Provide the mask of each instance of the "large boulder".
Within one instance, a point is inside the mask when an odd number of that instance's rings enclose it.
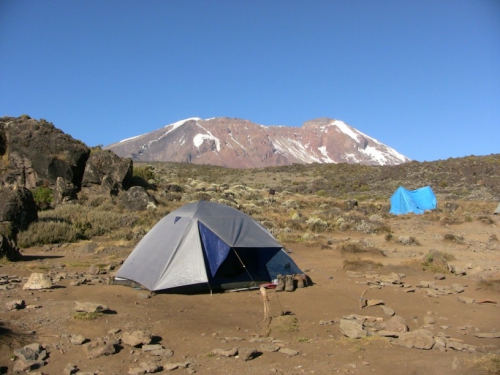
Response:
[[[0,117],[0,168],[3,172],[0,176],[0,183],[6,185],[17,185],[32,189],[38,186],[46,185],[53,186],[59,176],[71,183],[78,188],[81,186],[85,165],[91,150],[82,142],[74,139],[57,128],[52,124],[44,120],[37,121],[25,115],[18,118],[8,117]]]
[[[11,261],[18,260],[22,258],[16,240],[16,235],[13,229],[11,222],[0,222],[0,259],[5,258]]]
[[[142,187],[138,186],[134,186],[128,190],[123,193],[121,197],[121,204],[127,209],[133,211],[140,211],[145,210],[149,207],[156,208],[157,203],[155,197],[151,195]]]
[[[38,219],[37,206],[32,195],[31,191],[25,188],[15,188],[13,189],[6,187],[0,189],[0,222],[11,222],[14,228],[18,230],[26,230],[30,223]]]
[[[131,158],[122,158],[118,156],[113,152],[109,150],[100,150],[91,153],[86,165],[82,183],[83,187],[91,187],[99,184],[104,191],[112,194],[116,194],[120,191],[127,188],[130,184],[133,173],[133,163]]]

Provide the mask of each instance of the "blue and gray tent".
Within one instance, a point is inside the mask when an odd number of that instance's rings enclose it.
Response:
[[[437,206],[437,201],[435,195],[430,186],[426,186],[412,191],[406,189],[400,186],[394,193],[390,199],[391,203],[391,208],[390,213],[397,215],[410,213],[419,214],[423,214],[427,210],[434,210]]]
[[[156,224],[143,238],[125,261],[116,276],[116,283],[134,282],[152,291],[167,290],[233,289],[254,286],[273,280],[279,275],[303,273],[283,248],[265,227],[247,215],[226,205],[205,201],[185,205],[167,215]]]

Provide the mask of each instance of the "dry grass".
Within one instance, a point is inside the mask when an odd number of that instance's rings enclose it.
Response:
[[[460,236],[454,235],[449,233],[444,235],[444,240],[459,244],[464,244],[464,238]]]
[[[75,312],[72,317],[76,320],[81,320],[88,321],[95,320],[102,316],[104,314],[101,312]]]
[[[484,279],[480,281],[479,281],[477,285],[478,289],[485,289],[500,292],[500,279]]]
[[[383,264],[379,262],[374,262],[376,261],[365,259],[357,258],[355,259],[348,259],[344,260],[343,265],[343,269],[349,271],[368,271],[375,270],[379,269],[383,267]]]
[[[471,359],[467,359],[466,362],[467,370],[466,374],[485,375],[500,375],[500,355],[496,354],[487,354]]]

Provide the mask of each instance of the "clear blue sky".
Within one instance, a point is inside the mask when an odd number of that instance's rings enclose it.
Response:
[[[157,129],[167,124],[189,117],[237,117],[265,125],[301,126],[304,121],[319,117],[340,119],[413,159],[421,161],[500,152],[500,0],[216,0],[0,0],[0,116],[27,114],[36,119],[44,118],[67,133],[91,146],[108,144]]]

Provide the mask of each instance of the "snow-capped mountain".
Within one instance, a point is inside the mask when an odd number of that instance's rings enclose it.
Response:
[[[274,126],[263,126],[247,120],[231,118],[214,118],[208,119],[190,118],[167,125],[152,132],[123,140],[106,147],[122,157],[130,157],[139,161],[164,161],[219,165],[234,168],[253,168],[280,165],[318,163],[356,163],[368,165],[394,165],[410,161],[410,159],[342,121],[326,118],[317,119],[305,122],[302,127]]]

